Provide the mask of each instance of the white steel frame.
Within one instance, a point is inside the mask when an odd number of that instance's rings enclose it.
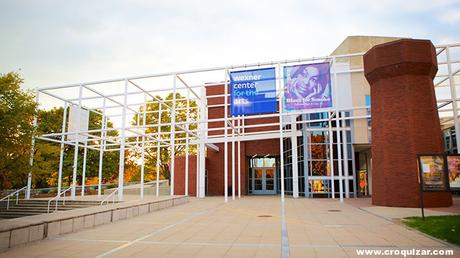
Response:
[[[44,134],[32,138],[32,151],[35,139],[59,143],[61,147],[58,181],[58,194],[62,189],[62,167],[65,144],[74,146],[75,156],[73,171],[72,198],[76,195],[76,175],[78,160],[78,149],[83,148],[85,154],[88,149],[100,152],[98,194],[101,199],[102,169],[104,152],[120,151],[118,190],[118,199],[123,201],[123,179],[126,150],[141,150],[141,190],[144,184],[144,152],[149,148],[156,148],[158,156],[160,148],[170,148],[173,158],[175,146],[185,146],[185,151],[188,155],[190,145],[197,145],[197,196],[201,198],[205,197],[205,167],[206,149],[221,151],[215,144],[224,143],[224,201],[228,202],[228,143],[232,143],[231,166],[231,178],[232,186],[239,185],[231,189],[232,200],[241,197],[241,141],[280,138],[280,152],[283,153],[283,138],[290,137],[297,146],[296,137],[302,133],[296,130],[296,123],[326,122],[330,125],[326,129],[331,137],[334,130],[337,134],[337,144],[343,148],[344,157],[338,152],[338,176],[340,201],[350,197],[349,180],[356,181],[356,172],[353,167],[353,177],[343,174],[343,170],[348,171],[348,163],[342,161],[354,156],[354,151],[347,153],[346,142],[346,132],[354,129],[346,126],[346,120],[369,119],[371,115],[352,115],[355,110],[365,110],[371,108],[366,106],[337,109],[336,95],[333,95],[334,107],[329,109],[288,112],[283,110],[283,101],[279,101],[279,113],[231,117],[225,108],[223,118],[207,119],[208,108],[229,107],[229,71],[234,70],[242,70],[266,67],[277,67],[277,100],[282,100],[284,92],[282,66],[326,61],[331,63],[332,92],[335,92],[338,72],[334,69],[338,58],[361,58],[363,53],[250,64],[156,74],[41,88],[37,89],[37,101],[40,95],[46,95],[64,103],[64,112],[61,132]],[[453,60],[450,52],[460,50],[460,44],[437,46],[437,55],[446,54],[445,60],[439,61],[439,65],[447,65],[447,74],[439,73],[435,79],[435,87],[450,87],[451,98],[438,99],[438,107],[441,117],[441,125],[446,126],[454,125],[456,133],[460,135],[459,113],[458,108],[455,77],[458,81],[460,58]],[[102,116],[102,127],[98,129],[73,132],[75,140],[65,139],[71,132],[66,132],[66,122],[67,109],[71,106],[79,106]],[[217,72],[222,74],[221,82],[211,84],[203,77],[203,83],[195,85],[189,83],[185,77],[207,72]],[[146,124],[146,114],[157,113],[159,118],[166,109],[171,113],[171,123],[161,123]],[[144,85],[149,84],[144,80],[161,77],[172,83],[165,88],[147,89]],[[304,113],[328,112],[328,119],[295,121],[295,117]],[[180,109],[175,105],[178,100],[186,100],[187,121],[176,121],[175,112]],[[121,83],[124,88],[122,93],[101,92],[99,86],[111,83]],[[281,153],[280,157],[281,199],[285,199],[284,161]],[[261,118],[279,118],[279,123],[248,124],[251,120]],[[122,117],[121,127],[107,128],[108,118]],[[206,88],[221,86],[225,89],[224,94],[206,95]],[[189,159],[187,154],[185,170],[185,195],[189,194],[188,184],[189,176]],[[174,159],[170,161],[171,181],[170,194],[174,196]],[[311,178],[316,179],[331,180],[332,193],[335,193],[334,184],[334,165],[329,176]],[[197,119],[190,118],[190,101],[197,102]],[[140,103],[129,103],[128,96],[143,94],[144,101]],[[158,99],[155,94],[173,92],[173,100]],[[156,169],[156,196],[159,196],[159,159],[157,159]],[[138,115],[137,125],[128,125],[127,115]],[[159,111],[147,111],[146,106],[150,103],[159,103]],[[256,132],[248,132],[252,129],[276,125],[277,130],[260,130]],[[83,103],[89,100],[102,102],[99,106],[88,106]],[[223,104],[207,104],[211,98],[223,99]],[[31,183],[31,173],[29,173],[27,189],[27,199],[30,195]],[[175,99],[178,91],[186,92],[185,99]],[[66,97],[70,91],[78,91],[78,98]],[[362,73],[364,69],[350,69],[344,73]],[[118,137],[108,137],[109,131],[119,131]],[[333,159],[332,137],[329,143],[330,159]],[[161,132],[163,126],[171,126],[171,133]],[[146,133],[146,128],[157,128],[156,133]],[[294,199],[300,195],[296,185],[293,192]],[[293,172],[294,181],[298,182],[298,173],[296,168]],[[221,126],[208,128],[208,124],[218,122]],[[121,112],[108,114],[108,110],[120,110]],[[90,92],[93,96],[84,96],[83,91]],[[176,138],[179,133],[185,134],[185,138]],[[351,116],[344,118],[344,112],[350,112]],[[33,151],[29,162],[33,165]],[[460,137],[457,137],[457,146],[460,146]],[[334,119],[337,127],[330,126]],[[290,124],[292,129],[286,129],[286,124]],[[140,191],[140,198],[143,198],[144,191]],[[198,129],[190,130],[192,124]],[[355,188],[353,196],[357,197]],[[83,158],[86,164],[86,154]],[[346,182],[344,189],[342,181]],[[292,117],[288,123],[288,116]],[[156,145],[145,145],[149,143]]]

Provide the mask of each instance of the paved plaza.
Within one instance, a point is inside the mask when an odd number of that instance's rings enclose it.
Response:
[[[357,257],[356,249],[368,248],[373,249],[403,248],[454,249],[454,256],[460,255],[460,250],[426,236],[383,217],[349,204],[330,199],[286,199],[284,217],[279,196],[252,196],[224,203],[222,197],[209,197],[199,200],[192,198],[190,203],[155,212],[130,219],[108,224],[11,249],[0,254],[0,257],[281,257],[283,252],[290,257]]]

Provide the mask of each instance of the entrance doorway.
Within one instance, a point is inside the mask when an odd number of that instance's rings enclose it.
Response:
[[[275,177],[276,175],[275,168],[271,167],[263,168],[258,167],[260,168],[252,168],[252,175],[251,175],[253,179],[252,182],[252,194],[259,194],[261,195],[266,194],[274,194],[276,193],[275,184]]]

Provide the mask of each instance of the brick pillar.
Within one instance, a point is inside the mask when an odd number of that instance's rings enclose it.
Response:
[[[372,203],[375,205],[405,207],[419,207],[420,199],[416,155],[420,153],[443,153],[443,148],[440,122],[437,110],[436,100],[433,83],[433,79],[437,71],[437,63],[434,45],[428,40],[403,39],[375,46],[364,55],[364,69],[366,78],[370,84],[371,94],[372,134]],[[424,194],[425,207],[443,207],[452,205],[452,197],[450,192],[430,192]]]

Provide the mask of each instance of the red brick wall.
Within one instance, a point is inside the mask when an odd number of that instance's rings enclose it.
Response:
[[[261,155],[279,155],[279,140],[265,140],[241,142],[241,192],[244,196],[248,194],[248,173],[249,171],[248,158],[256,154]],[[206,166],[208,171],[208,195],[224,195],[224,143],[216,144],[221,151],[217,152],[208,149]],[[230,188],[232,185],[232,174],[231,151],[232,153],[231,142],[228,145],[228,184]],[[235,192],[237,195],[238,189],[238,184],[237,177],[238,173],[237,168],[237,143],[235,143],[235,183],[236,185]],[[231,189],[228,194],[231,195]]]
[[[252,156],[256,154],[260,155],[264,155],[268,154],[275,155],[279,154],[279,139],[263,140],[241,142],[241,194],[247,194],[248,169],[248,157]],[[206,165],[208,172],[208,195],[224,195],[224,143],[216,144],[219,148],[219,153],[209,149],[206,157],[208,157]],[[247,119],[245,122],[246,125],[251,125],[271,123],[278,123],[278,117],[274,118],[267,118]],[[224,118],[224,107],[210,107],[208,110],[208,119]],[[220,95],[224,93],[224,84],[217,86],[210,86],[206,87],[206,94],[208,97],[214,95]],[[275,126],[267,126],[255,128],[248,128],[245,132],[257,132],[275,130],[279,130],[279,125]],[[231,151],[232,153],[231,143],[228,143],[228,184],[231,189],[232,185],[231,174]],[[224,103],[224,97],[208,98],[208,105],[216,105]],[[208,128],[224,127],[224,122],[209,122]],[[225,130],[209,131],[208,134],[213,135],[223,134]],[[237,163],[235,166],[235,183],[236,185],[235,192],[237,195]],[[237,152],[235,152],[235,162],[237,162]],[[230,118],[230,109],[228,109],[228,115]],[[230,85],[228,85],[228,92],[230,92]],[[235,150],[238,147],[235,142]],[[227,133],[231,133],[230,128]],[[230,97],[227,102],[230,103]],[[231,194],[231,190],[229,190],[229,195]]]
[[[174,171],[175,175],[174,184],[174,191],[175,195],[184,195],[185,193],[185,156],[175,156],[175,166]],[[189,155],[189,175],[188,179],[189,181],[188,188],[189,196],[196,196],[196,163],[197,159],[196,155]]]
[[[365,75],[371,86],[372,138],[372,184],[373,189],[372,198],[373,204],[377,205],[407,207],[418,207],[420,202],[420,196],[418,180],[417,154],[428,153],[443,153],[442,137],[433,84],[433,78],[437,70],[435,50],[430,41],[424,40],[399,40],[374,47],[365,54],[364,61]],[[449,206],[453,203],[450,193],[426,193],[425,203],[427,207]]]
[[[256,154],[261,155],[279,155],[279,139],[265,140],[241,142],[241,193],[244,195],[248,194],[247,188],[248,172],[248,157],[252,156]],[[207,185],[208,189],[207,195],[224,195],[224,143],[215,144],[219,147],[219,153],[209,148],[207,153],[206,164],[208,179]],[[175,194],[184,194],[185,188],[185,157],[177,156],[175,159]],[[189,166],[189,195],[195,196],[196,188],[196,156],[191,156]],[[208,119],[224,118],[224,107],[208,107]],[[207,96],[223,94],[224,90],[224,84],[217,86],[206,86],[206,92]],[[232,176],[232,166],[231,159],[232,147],[231,142],[228,145],[228,183],[230,190],[232,186],[231,174]],[[274,123],[278,123],[278,118],[256,118],[258,119],[246,120],[246,124]],[[237,144],[235,141],[235,194],[237,194],[238,177],[237,160]],[[224,97],[208,98],[208,105],[224,104]],[[263,131],[270,130],[277,130],[280,126],[269,126],[261,128],[257,128],[248,129],[247,132]],[[224,122],[209,122],[207,128],[223,127]],[[209,131],[209,135],[223,134],[225,130]],[[231,189],[228,194],[231,195]],[[230,110],[228,112],[230,118]],[[230,129],[227,133],[231,133]]]

